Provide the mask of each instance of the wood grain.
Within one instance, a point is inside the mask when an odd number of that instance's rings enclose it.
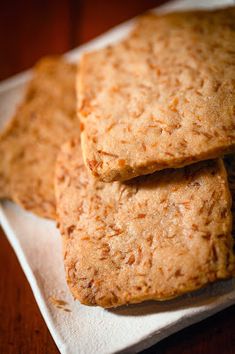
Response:
[[[70,35],[70,9],[68,1],[64,0],[36,1],[27,0],[23,1],[22,0],[16,1],[11,0],[0,2],[0,46],[1,50],[0,61],[0,80],[18,72],[26,69],[33,65],[40,57],[49,54],[61,54],[71,48]]]
[[[117,0],[83,0],[49,0],[9,0],[0,2],[0,79],[5,78],[31,66],[43,55],[52,54],[60,54],[96,36],[115,25],[165,1],[155,0],[127,0],[123,1]],[[0,353],[7,354],[26,354],[30,353],[43,354],[50,354],[59,353],[57,349],[39,311],[31,290],[13,251],[4,234],[0,229]],[[208,319],[167,338],[143,353],[148,354],[152,353],[165,354],[231,354],[235,353],[235,328],[234,324],[235,306],[234,306]]]

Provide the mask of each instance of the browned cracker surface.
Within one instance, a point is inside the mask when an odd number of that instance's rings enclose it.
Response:
[[[17,109],[14,116],[0,136],[0,197],[6,197],[15,201],[26,209],[44,217],[55,218],[54,186],[53,185],[55,160],[61,144],[71,138],[79,135],[79,122],[76,116],[75,101],[75,75],[76,69],[75,65],[66,62],[60,58],[45,58],[36,65],[33,72],[33,77],[28,86],[24,100]]]
[[[84,55],[81,62],[81,70],[78,78],[79,112],[82,123],[82,146],[85,163],[95,176],[104,181],[123,180],[171,167],[179,167],[198,161],[216,157],[235,149],[235,6],[224,10],[168,14],[163,16],[147,15],[139,19],[133,31],[128,38],[120,43]]]
[[[56,170],[56,185],[55,189],[60,230],[63,236],[64,260],[68,284],[74,297],[80,300],[83,304],[110,307],[152,299],[159,300],[168,299],[199,288],[218,279],[230,277],[234,271],[233,241],[231,234],[231,199],[228,187],[226,172],[222,160],[218,160],[203,162],[177,170],[166,170],[147,176],[143,176],[125,183],[116,182],[104,183],[90,176],[83,164],[80,151],[79,142],[74,141],[64,146],[58,158]]]

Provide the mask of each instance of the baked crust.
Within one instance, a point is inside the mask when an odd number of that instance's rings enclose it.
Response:
[[[176,170],[166,170],[147,176],[143,176],[125,183],[116,182],[104,183],[89,175],[82,161],[79,142],[74,141],[63,146],[57,162],[55,186],[58,220],[63,239],[64,259],[67,281],[73,296],[82,303],[88,305],[98,305],[104,307],[112,307],[149,300],[166,300],[197,289],[217,280],[231,277],[234,273],[235,264],[233,250],[233,240],[231,234],[231,199],[228,187],[226,172],[222,160],[207,161]]]
[[[76,65],[68,63],[63,59],[57,58],[44,58],[35,66],[32,79],[28,85],[24,99],[17,109],[14,116],[0,136],[0,198],[4,197],[12,199],[26,209],[44,217],[55,219],[54,180],[54,167],[57,154],[62,143],[75,136],[79,136],[79,123],[76,113],[75,82]]]
[[[95,176],[101,180],[108,182],[116,180],[127,180],[139,175],[148,174],[161,169],[181,167],[199,161],[218,157],[235,150],[235,6],[224,10],[178,13],[159,16],[150,14],[139,19],[132,33],[122,42],[97,51],[86,54],[82,57],[77,86],[79,99],[78,111],[82,124],[82,146],[85,163]]]

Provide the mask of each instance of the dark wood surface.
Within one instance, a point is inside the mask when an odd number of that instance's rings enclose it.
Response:
[[[84,1],[74,0],[53,0],[47,1],[17,0],[0,1],[0,79],[6,78],[33,65],[41,56],[49,54],[60,54],[93,38],[111,27],[163,2],[158,0],[88,0]],[[0,353],[25,354],[31,353],[38,354],[50,354],[59,353],[53,341],[40,313],[30,288],[13,251],[10,246],[2,230],[0,230]],[[171,336],[144,352],[146,354],[154,353],[163,354],[224,354],[235,354],[235,305],[210,318],[177,333]]]

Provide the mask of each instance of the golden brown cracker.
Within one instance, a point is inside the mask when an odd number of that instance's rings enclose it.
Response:
[[[63,146],[57,162],[55,187],[59,225],[63,238],[64,258],[67,281],[73,296],[83,304],[110,307],[150,300],[165,300],[199,288],[211,282],[232,276],[235,266],[233,250],[233,240],[231,234],[231,199],[228,187],[226,172],[222,160],[202,162],[178,170],[165,170],[151,175],[139,177],[125,183],[116,182],[110,183],[101,182],[89,175],[83,164],[79,142],[72,142]]]
[[[55,160],[61,144],[71,138],[79,135],[79,122],[76,115],[75,82],[75,76],[76,66],[67,62],[61,58],[44,58],[34,67],[32,80],[29,82],[24,100],[18,107],[14,116],[0,136],[0,197],[7,197],[13,200],[25,208],[41,216],[49,218],[55,218],[54,186],[53,185]]]
[[[126,180],[139,175],[148,174],[160,169],[181,167],[197,161],[218,157],[235,149],[235,6],[224,10],[178,13],[159,16],[150,14],[139,19],[132,33],[122,42],[97,51],[86,54],[82,57],[78,81],[79,105],[79,113],[82,124],[82,146],[85,163],[95,176],[101,180],[108,182],[115,180]]]

